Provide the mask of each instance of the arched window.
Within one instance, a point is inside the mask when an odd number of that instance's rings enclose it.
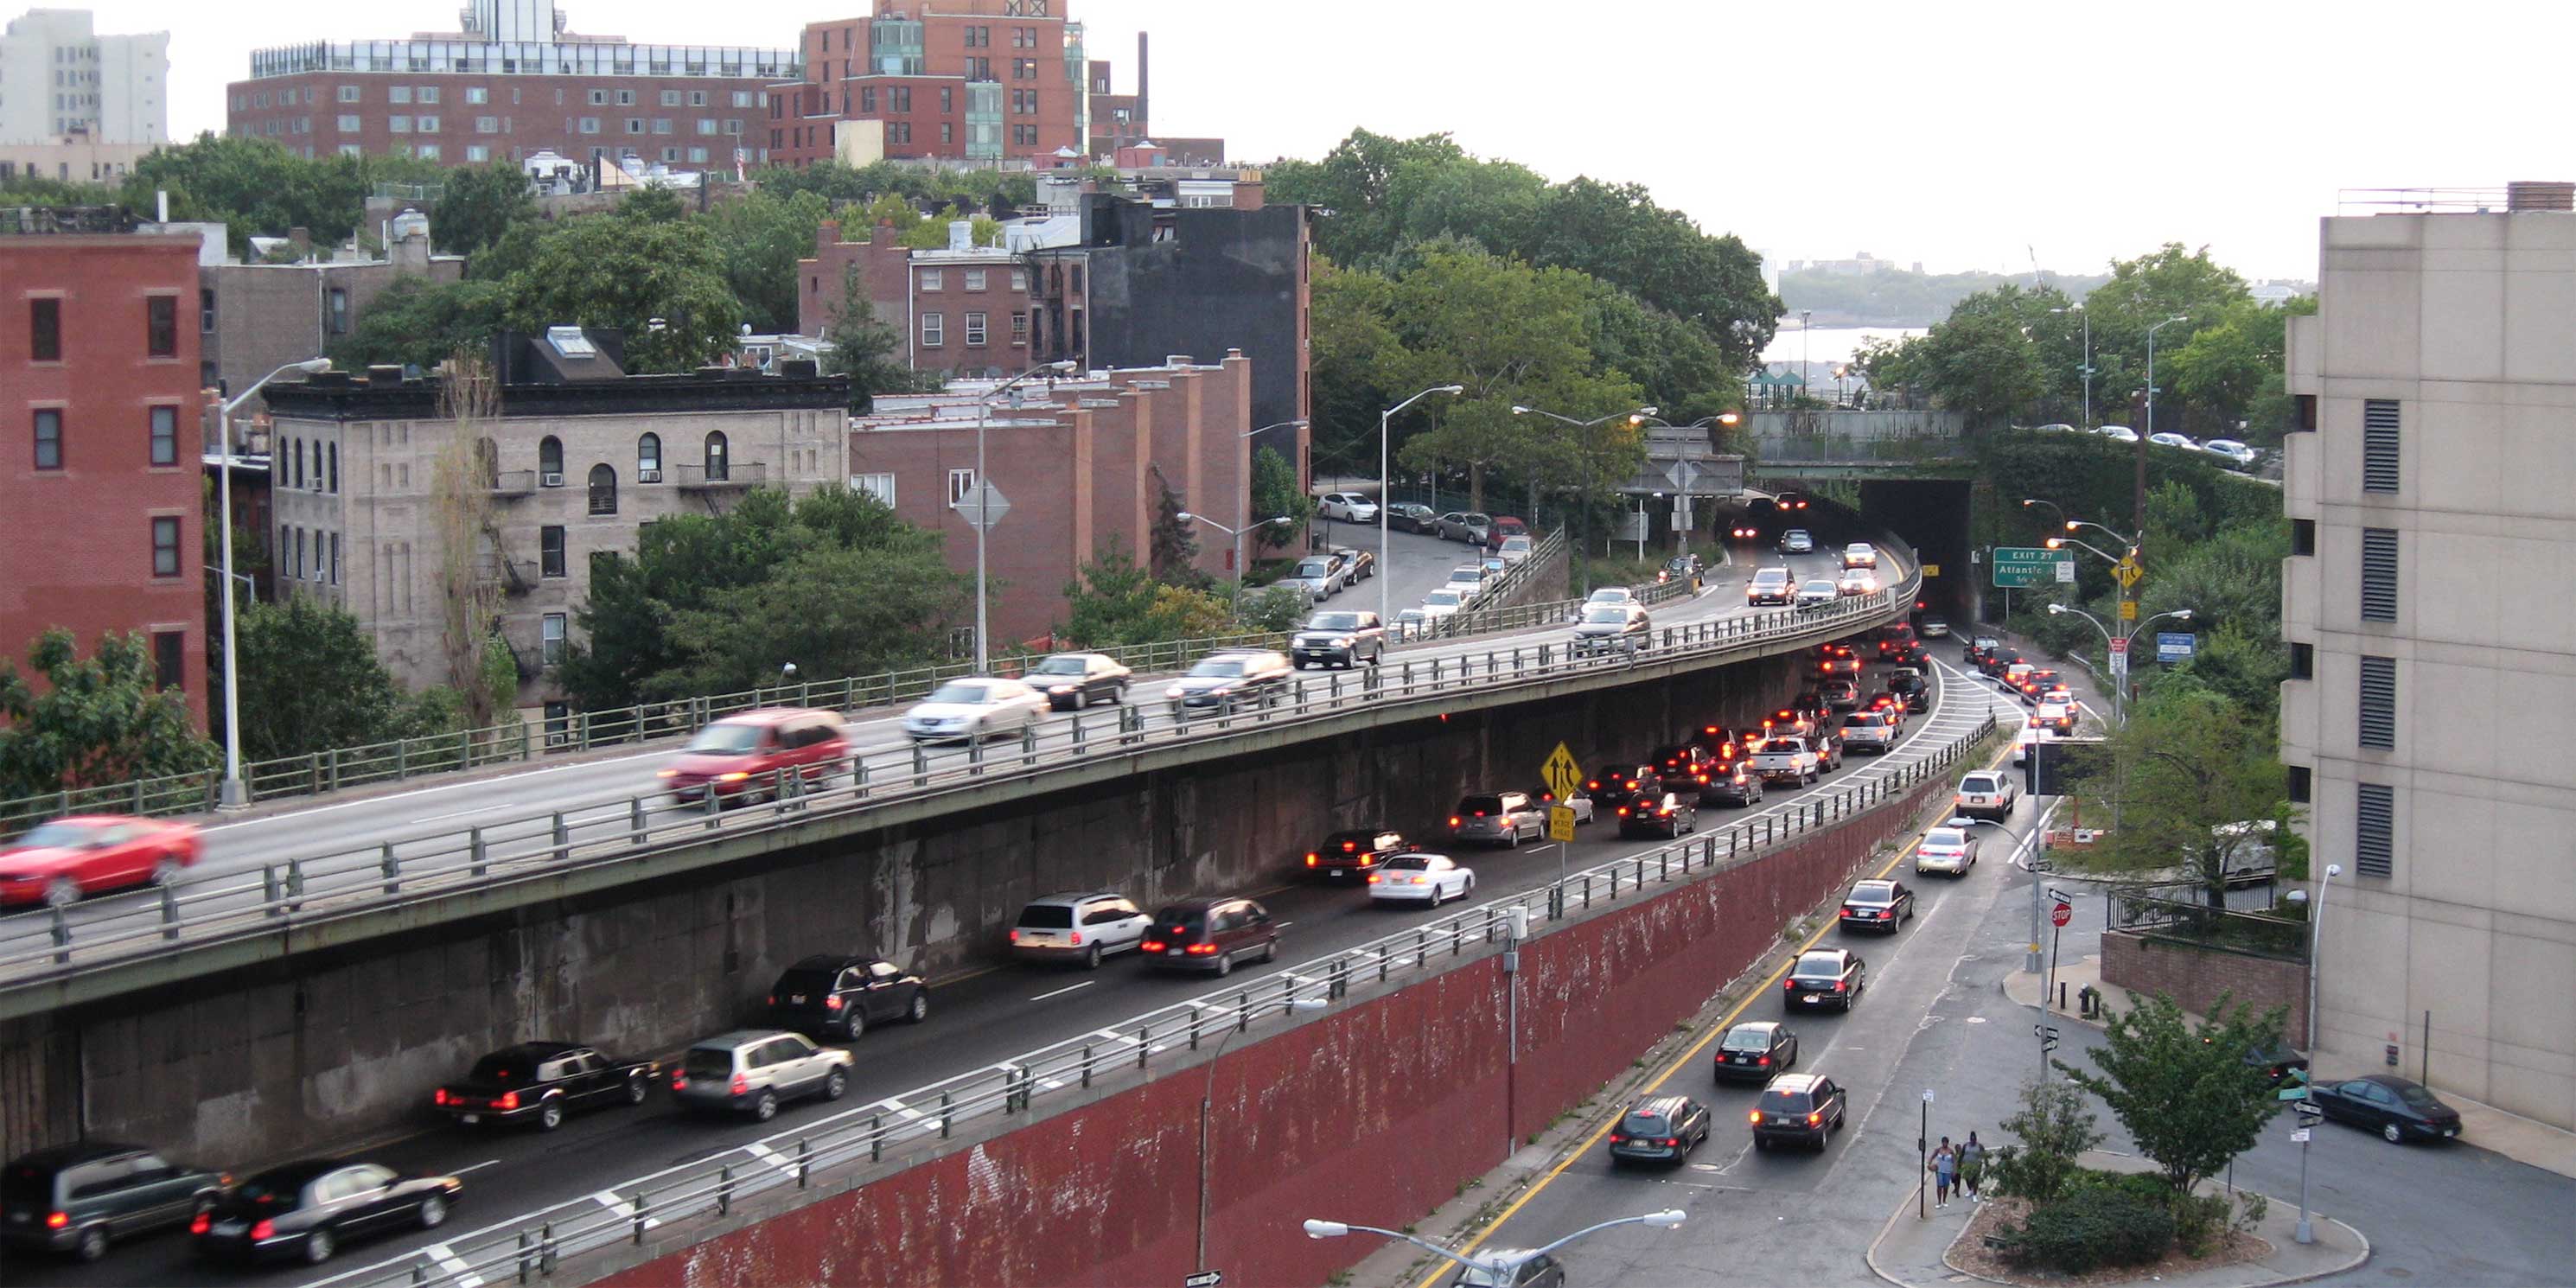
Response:
[[[729,479],[729,450],[727,436],[719,430],[706,435],[704,447],[704,474],[709,482]]]
[[[543,486],[560,487],[564,485],[563,449],[559,439],[550,435],[541,440],[539,448],[541,482]]]
[[[603,463],[592,466],[588,476],[588,513],[593,516],[614,515],[618,510],[617,477],[613,467]]]
[[[638,439],[638,483],[652,483],[660,481],[661,465],[661,445],[658,434],[647,432]]]
[[[340,491],[339,456],[337,441],[333,441],[329,446],[329,483],[328,490],[335,495]]]

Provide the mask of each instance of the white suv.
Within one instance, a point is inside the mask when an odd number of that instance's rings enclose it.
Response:
[[[2018,790],[2009,775],[1993,771],[1977,771],[1964,775],[1957,791],[1954,813],[1958,816],[1999,821],[2008,818],[2017,802]]]

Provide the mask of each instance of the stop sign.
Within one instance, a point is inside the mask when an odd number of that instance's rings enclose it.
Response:
[[[2061,901],[2054,904],[2051,915],[2052,924],[2057,927],[2064,928],[2071,920],[2072,907],[2070,903]]]

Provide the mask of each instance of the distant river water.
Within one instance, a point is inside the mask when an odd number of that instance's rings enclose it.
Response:
[[[1763,362],[1796,364],[1804,360],[1821,367],[1848,361],[1863,343],[1874,338],[1898,338],[1915,337],[1927,334],[1924,328],[1816,328],[1810,332],[1800,332],[1794,315],[1783,320],[1771,343],[1762,355]]]

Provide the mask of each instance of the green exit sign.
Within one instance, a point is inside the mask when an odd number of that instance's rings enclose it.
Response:
[[[2071,551],[2051,550],[2044,547],[1996,547],[1993,552],[1992,585],[1997,588],[2028,588],[2074,581],[2074,557]]]

